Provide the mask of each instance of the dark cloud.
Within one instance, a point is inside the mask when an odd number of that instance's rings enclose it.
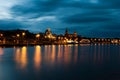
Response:
[[[105,37],[110,38],[120,38],[120,32],[116,32],[110,31],[111,32],[107,31],[103,31],[95,30],[90,31],[92,32],[88,32],[90,33],[85,35],[91,37],[96,37],[107,38]]]
[[[63,32],[66,28],[66,27],[70,29],[70,32],[74,32],[75,31],[82,35],[88,36],[94,35],[92,36],[98,35],[99,37],[99,32],[101,36],[110,36],[105,33],[111,33],[112,31],[111,36],[115,36],[112,34],[116,34],[119,33],[120,27],[119,29],[120,23],[119,24],[120,18],[120,0],[21,0],[22,2],[23,3],[18,3],[14,5],[9,9],[10,13],[10,16],[11,14],[13,18],[12,21],[6,18],[6,19],[0,21],[0,29],[9,29],[24,28],[28,29],[32,31],[43,31],[47,28],[50,27],[53,31],[54,33],[58,33]],[[53,17],[54,17],[54,19],[50,19]],[[119,34],[118,37],[120,37]],[[91,35],[90,34],[91,32]]]
[[[106,7],[104,8],[109,8],[120,9],[120,5],[118,4],[120,4],[120,0],[101,0],[101,5],[104,5]]]
[[[13,13],[13,14],[18,15],[23,15],[28,14],[26,15],[31,14],[32,15],[33,14],[37,14],[34,16],[42,16],[48,13],[49,12],[53,11],[58,8],[59,5],[61,1],[59,0],[51,0],[47,1],[39,0],[30,0],[32,1],[28,1],[27,3],[20,5],[16,5],[11,8],[11,9]]]
[[[87,23],[92,23],[95,22],[93,23],[98,22],[102,22],[111,20],[111,18],[101,15],[97,16],[95,15],[91,15],[87,14],[89,15],[76,14],[75,15],[69,16],[62,18],[60,19],[64,21],[63,22],[70,24],[70,23],[73,24]]]
[[[25,28],[25,25],[23,25],[20,23],[16,21],[4,20],[0,20],[0,29],[5,30],[10,30],[14,29]]]
[[[83,9],[111,9],[112,8],[112,9],[120,9],[120,5],[119,4],[120,4],[120,1],[119,0],[94,0],[93,2],[92,0],[78,0],[78,1],[75,1],[75,0],[72,1],[67,1],[62,4],[63,7],[75,7],[75,8],[83,8]],[[95,1],[97,1],[95,2]]]
[[[120,23],[118,22],[113,22],[115,21],[106,23],[102,26],[101,25],[102,28],[98,29],[102,31],[115,32],[120,32]]]

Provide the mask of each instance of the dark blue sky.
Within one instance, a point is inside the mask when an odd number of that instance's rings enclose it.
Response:
[[[64,33],[65,29],[68,28],[70,33],[72,33],[75,31],[79,34],[89,37],[120,37],[120,0],[0,0],[0,29],[5,29],[3,30],[12,29],[26,29],[31,31],[32,32],[44,32],[46,28],[51,28],[52,32],[55,33],[61,34]]]

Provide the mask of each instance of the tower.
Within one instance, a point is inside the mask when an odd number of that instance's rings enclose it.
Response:
[[[69,33],[68,32],[68,28],[66,28],[65,33],[65,37],[68,37]]]
[[[77,37],[77,32],[74,32],[73,35],[75,37]]]

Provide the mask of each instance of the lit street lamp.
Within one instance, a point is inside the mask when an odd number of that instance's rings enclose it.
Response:
[[[39,40],[40,34],[36,34],[36,38],[38,38]]]
[[[17,44],[19,43],[19,39],[20,35],[18,33],[17,35],[17,39],[18,37]]]
[[[17,34],[17,38],[18,37],[21,35]]]
[[[40,36],[40,34],[36,34],[36,39],[39,40]]]
[[[22,40],[23,44],[25,41],[24,36],[26,35],[25,32],[22,32]]]
[[[22,36],[25,36],[25,32],[24,33],[23,31]]]
[[[1,38],[3,35],[4,34],[0,34]]]

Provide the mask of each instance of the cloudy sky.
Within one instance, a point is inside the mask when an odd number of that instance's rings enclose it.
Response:
[[[24,29],[28,30],[32,32],[43,32],[47,29],[45,28],[51,28],[52,32],[55,33],[59,34],[63,34],[66,28],[68,28],[70,33],[72,33],[75,31],[79,34],[88,37],[120,37],[120,0],[0,0],[0,29],[6,30],[17,29]]]

